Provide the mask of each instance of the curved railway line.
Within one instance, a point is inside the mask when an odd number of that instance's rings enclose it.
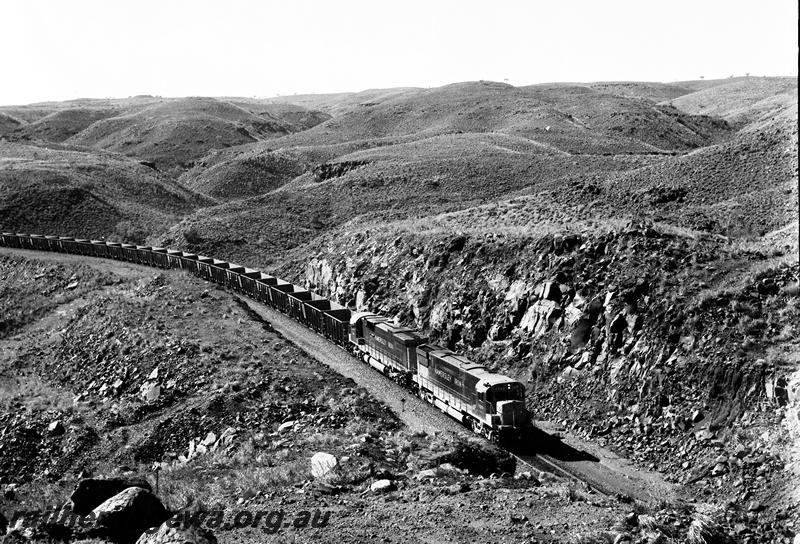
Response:
[[[33,250],[82,255],[125,261],[135,264],[167,269],[186,269],[180,261],[180,256],[189,255],[197,266],[188,270],[202,278],[233,289],[258,303],[264,301],[250,295],[239,279],[234,282],[233,274],[242,279],[262,274],[258,271],[210,258],[166,249],[84,240],[62,237],[3,233],[0,239],[0,245],[13,249]],[[587,462],[598,464],[599,458],[563,444],[560,440],[533,427],[523,441],[505,448],[518,462],[538,470],[542,470],[583,485],[589,490],[605,496],[623,494],[648,503],[663,498],[664,482],[657,482],[653,491],[646,485],[630,485],[631,477],[623,472],[604,473],[603,469],[585,470]],[[320,329],[326,326],[321,323],[319,328],[306,325],[303,330],[314,332],[328,340],[332,339]],[[271,304],[288,318],[293,317],[289,305],[282,307]],[[345,353],[352,354],[342,342],[333,342]],[[279,285],[291,285],[278,279]],[[335,322],[327,325],[336,326]]]

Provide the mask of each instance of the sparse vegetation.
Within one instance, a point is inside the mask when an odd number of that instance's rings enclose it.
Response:
[[[590,542],[726,542],[732,536],[749,542],[786,539],[798,504],[790,445],[798,364],[797,175],[796,78],[746,78],[673,84],[607,83],[523,87],[480,81],[431,89],[399,89],[292,99],[296,106],[274,100],[137,98],[0,108],[0,214],[3,230],[31,231],[176,247],[265,269],[357,308],[371,310],[424,330],[434,340],[525,382],[535,416],[630,460],[641,471],[662,471],[664,501],[609,500],[553,477],[510,478],[513,461],[468,442],[408,433],[372,396],[318,364],[232,301],[185,275],[166,274],[120,279],[79,264],[50,264],[14,256],[0,258],[0,351],[0,380],[0,510],[62,502],[80,473],[115,474],[126,467],[152,478],[151,466],[160,464],[160,494],[171,508],[202,512],[224,504],[252,508],[343,506],[333,538],[366,540],[401,529],[409,541],[425,530],[441,541],[456,529],[458,538]],[[310,476],[310,456],[325,451],[338,460],[325,477]],[[726,507],[695,512],[671,493],[684,489],[697,504]]]

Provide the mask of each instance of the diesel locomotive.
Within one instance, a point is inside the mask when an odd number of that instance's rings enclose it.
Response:
[[[496,442],[512,441],[533,424],[525,403],[525,389],[522,383],[500,374],[489,372],[485,367],[442,347],[431,344],[418,330],[396,325],[389,318],[366,312],[355,312],[306,289],[257,270],[196,254],[162,248],[66,237],[29,234],[1,233],[0,244],[7,247],[60,252],[113,259],[160,268],[185,270],[197,276],[242,293],[255,300],[266,304],[284,313],[357,356],[362,360],[487,439]]]

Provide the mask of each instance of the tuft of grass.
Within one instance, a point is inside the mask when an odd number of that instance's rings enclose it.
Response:
[[[588,533],[580,533],[572,536],[568,541],[572,544],[613,544],[616,540],[618,533],[606,531],[595,531]]]
[[[251,439],[232,452],[218,449],[193,458],[189,463],[168,465],[160,473],[159,493],[166,507],[177,510],[194,509],[202,511],[215,504],[226,503],[239,498],[249,499],[261,494],[265,494],[275,489],[301,482],[308,478],[308,459],[296,456],[288,450],[269,452],[264,450]]]
[[[721,527],[711,517],[701,514],[697,514],[691,523],[687,535],[687,542],[690,544],[729,544],[731,540]]]

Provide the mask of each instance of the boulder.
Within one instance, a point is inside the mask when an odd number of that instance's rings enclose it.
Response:
[[[278,427],[278,432],[287,432],[291,430],[292,430],[296,423],[295,421],[287,421],[283,423]]]
[[[447,487],[447,493],[452,495],[470,491],[470,487],[468,483],[464,482],[460,482],[451,485]]]
[[[382,479],[374,482],[370,487],[370,491],[376,493],[383,493],[393,491],[397,489],[395,483],[390,480],[386,479]]]
[[[434,469],[424,469],[419,472],[415,477],[416,479],[421,480],[432,478],[436,478],[437,474],[436,470]]]
[[[135,487],[149,491],[153,491],[150,485],[145,479],[101,478],[87,478],[78,482],[77,486],[70,497],[72,511],[76,514],[83,516],[87,515],[98,506],[110,498],[128,488]]]
[[[190,526],[184,527],[171,522],[165,522],[159,526],[157,530],[153,531],[148,531],[143,534],[136,540],[136,544],[217,544],[217,539],[210,531],[194,526]]]
[[[48,426],[47,430],[49,435],[56,436],[61,435],[65,433],[65,429],[63,425],[60,421],[56,420],[56,421],[51,422]]]
[[[161,394],[161,387],[159,384],[151,382],[145,382],[140,388],[140,396],[144,401],[149,402],[154,402],[158,400]]]
[[[316,452],[311,459],[311,472],[313,477],[318,479],[327,476],[334,470],[337,465],[337,458],[331,454],[324,452]]]
[[[216,434],[212,431],[211,430],[201,442],[200,444],[204,446],[209,447],[216,443],[217,439],[218,439]]]
[[[155,495],[145,489],[137,487],[130,487],[108,499],[93,510],[98,528],[114,541],[122,543],[134,542],[147,529],[160,526],[163,522],[170,518],[170,514]]]
[[[535,336],[539,336],[543,334],[558,322],[563,313],[559,304],[550,300],[543,299],[537,301],[529,307],[520,322],[520,327],[523,331],[531,333]]]

